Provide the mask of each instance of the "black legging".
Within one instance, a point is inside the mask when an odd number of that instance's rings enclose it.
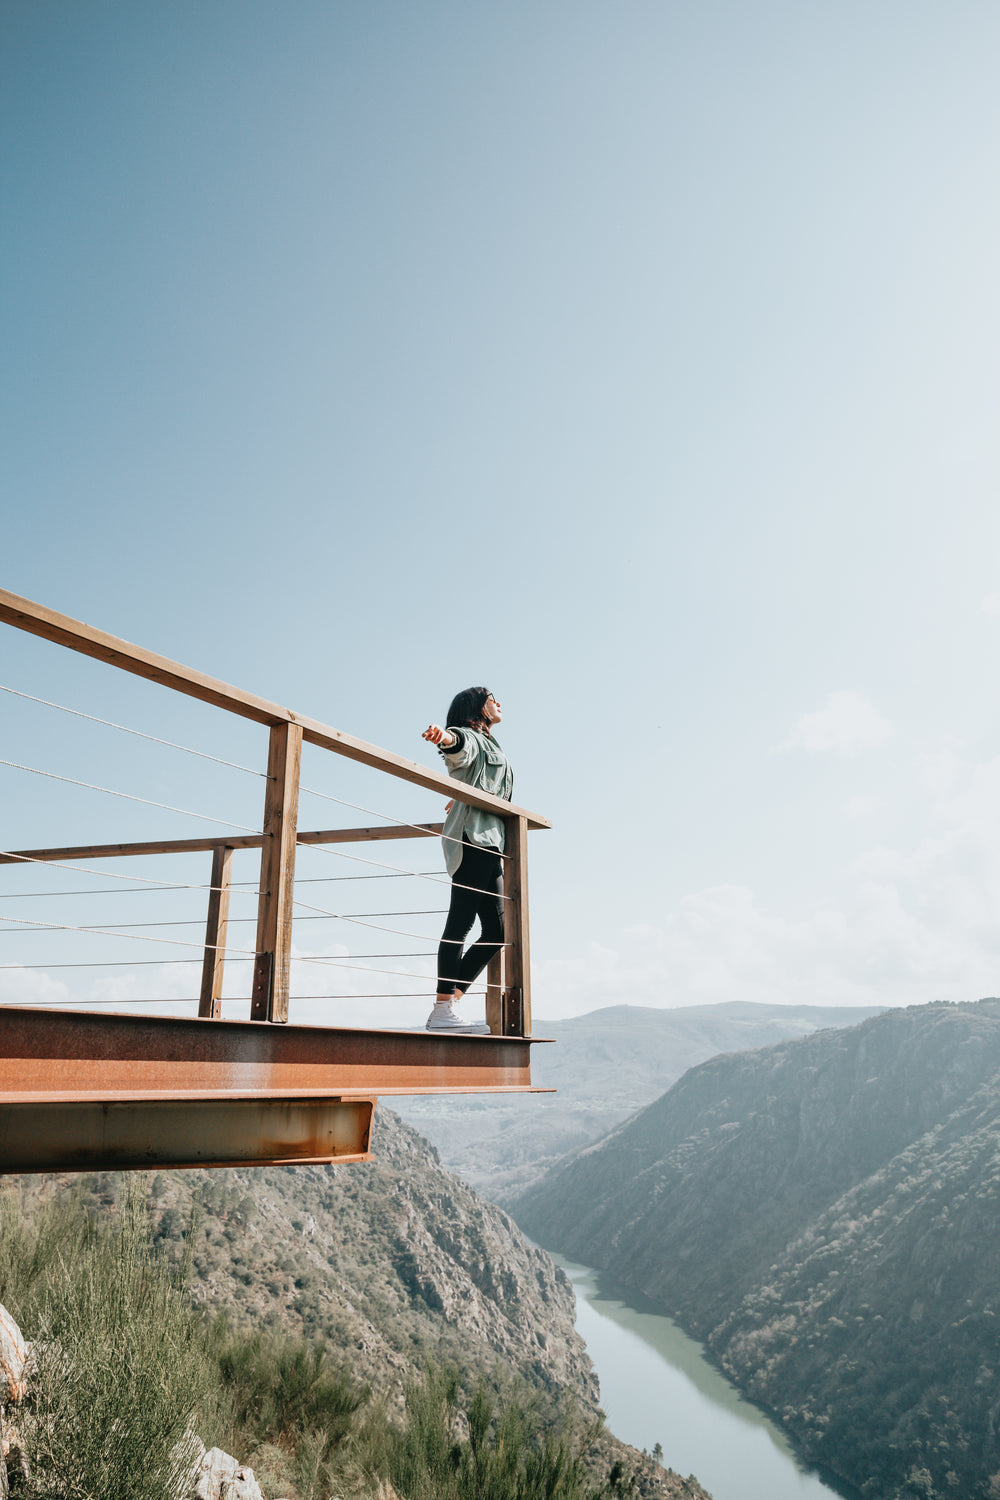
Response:
[[[503,904],[502,861],[498,852],[463,841],[463,859],[452,879],[450,905],[438,954],[437,993],[447,995],[457,990],[464,992],[503,946]],[[481,924],[481,936],[462,953],[463,944],[477,916]]]

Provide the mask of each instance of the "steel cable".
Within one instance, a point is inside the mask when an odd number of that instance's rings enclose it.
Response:
[[[334,913],[322,908],[315,907],[309,903],[293,900],[293,906],[319,913],[325,917],[358,925],[374,930],[391,934],[404,936],[414,939],[426,939],[426,934],[415,934],[402,930],[390,928],[381,924],[364,921],[358,918],[350,917]]]
[[[14,861],[25,862],[46,867],[69,870],[75,873],[86,873],[119,880],[136,882],[162,890],[181,889],[219,891],[225,887],[204,884],[177,882],[164,882],[146,877],[121,875],[111,871],[90,869],[86,867],[43,859],[17,852],[0,849],[0,856]],[[240,894],[259,895],[259,890],[245,890],[241,884],[229,887]],[[114,892],[78,892],[69,894],[105,894]]]
[[[0,764],[61,782],[100,792],[108,795],[169,811],[229,828],[258,835],[261,830],[229,820],[221,820],[211,815],[206,815],[130,794],[32,767],[4,759],[0,759]]]
[[[168,884],[152,881],[146,890],[121,891],[117,888],[79,889],[71,891],[60,891],[6,892],[2,899],[28,899],[85,895],[122,894],[145,894],[149,890],[165,890],[175,888]],[[403,878],[395,875],[379,876],[360,875],[340,877],[310,877],[302,879],[296,878],[296,884],[330,883],[340,881]],[[255,888],[251,891],[240,891],[244,894],[259,894],[254,882],[250,881],[233,882],[229,886],[234,891],[247,885]],[[73,865],[57,864],[53,861],[35,860],[40,865],[51,865],[56,868],[79,870],[79,866]],[[367,913],[358,915],[392,915],[395,913]],[[217,887],[205,887],[195,886],[194,889],[220,889]],[[27,855],[15,855],[14,858],[27,859]],[[114,876],[118,879],[139,878]],[[441,872],[431,871],[423,874],[436,874]],[[447,909],[441,909],[437,914],[441,914]],[[112,872],[106,872],[110,879]]]
[[[412,971],[401,971],[365,965],[355,965],[344,961],[354,955],[347,955],[342,959],[335,955],[315,956],[295,955],[291,962],[317,963],[323,965],[338,964],[341,968],[359,971],[384,974],[396,977],[410,977],[430,981],[439,978],[448,983],[457,983],[462,982],[456,977],[443,975],[423,974]]]
[[[0,691],[15,695],[27,700],[139,737],[222,765],[240,770],[263,779],[267,779],[266,773],[169,740],[80,711],[12,688],[8,686],[0,685]]]
[[[120,937],[128,940],[180,946],[194,947],[200,949],[214,949],[221,952],[245,955],[256,958],[256,950],[248,950],[203,942],[197,943],[182,940],[145,936],[131,932],[110,931],[103,928],[36,921],[24,918],[9,918],[0,913],[0,922],[21,922],[31,929],[43,929],[96,934],[107,937]],[[18,965],[0,965],[0,968],[21,967]]]
[[[202,959],[190,958],[191,959],[129,960],[87,961],[23,964],[19,963],[0,965],[0,970],[46,970],[60,968],[113,967],[168,966],[202,963]],[[236,957],[229,960],[231,963],[251,961],[250,958]]]
[[[392,825],[410,828],[426,834],[428,829],[426,824],[417,824],[396,818],[345,799],[333,795],[300,785],[300,792],[360,811],[379,818]],[[453,843],[462,844],[464,839],[442,833],[435,835]],[[502,860],[510,857],[500,851],[496,851]]]
[[[345,853],[328,845],[314,844],[303,844],[296,840],[296,847],[310,849],[336,857],[363,863],[396,872],[399,874],[428,879],[448,887],[474,891],[479,894],[483,894],[480,888],[461,884],[446,876],[443,878],[423,872],[415,872],[396,866]],[[496,899],[507,900],[513,899],[505,895],[499,895]]]
[[[195,918],[182,920],[128,923],[91,924],[90,930],[162,927],[205,926],[205,916],[200,916]],[[443,911],[425,912],[366,913],[337,916],[330,914],[310,916],[300,916],[296,920],[300,922],[327,920],[352,920],[368,916],[388,916],[414,914],[447,914]],[[227,918],[227,926],[252,923],[256,923],[258,917]],[[0,930],[0,935],[32,931],[31,927],[10,927]],[[1,918],[5,921],[13,921],[13,918]]]
[[[136,997],[125,1000],[114,997],[95,997],[66,1001],[36,1000],[29,1002],[6,998],[0,999],[0,1007],[26,1005],[33,1009],[43,1007],[69,1009],[99,1005],[178,1004],[200,1004],[200,996],[166,997]],[[289,1000],[298,1003],[309,1000],[348,1000],[428,998],[426,991],[414,992],[367,992],[363,993],[341,992],[334,994],[289,996]],[[246,995],[230,996],[215,997],[229,1004],[248,1000]],[[478,988],[464,992],[464,997],[484,997],[485,991]]]

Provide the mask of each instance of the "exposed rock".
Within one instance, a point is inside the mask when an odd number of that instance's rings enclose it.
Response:
[[[189,1500],[265,1500],[255,1477],[253,1470],[218,1448],[213,1448],[203,1453],[193,1472]]]
[[[18,1429],[11,1417],[8,1408],[0,1403],[0,1455],[5,1461],[11,1453],[20,1451],[22,1445]]]
[[[0,1500],[5,1500],[9,1493],[8,1459],[13,1467],[21,1468],[21,1443],[17,1429],[7,1408],[23,1399],[27,1386],[25,1371],[28,1355],[28,1347],[15,1320],[6,1308],[0,1305]]]
[[[19,1432],[7,1419],[4,1429],[3,1455],[0,1459],[0,1500],[4,1500],[9,1492],[11,1480],[16,1477],[19,1482],[17,1494],[27,1493],[29,1471]],[[6,1417],[5,1413],[0,1412],[2,1416]]]
[[[232,1477],[223,1482],[220,1492],[220,1500],[265,1500],[257,1483],[252,1469],[240,1466]]]
[[[10,1401],[15,1402],[21,1400],[26,1389],[24,1375],[28,1352],[26,1343],[16,1322],[7,1309],[0,1304],[0,1402]]]
[[[509,1216],[442,1169],[435,1151],[382,1104],[376,1114],[372,1162],[346,1167],[311,1166],[160,1174],[159,1237],[179,1258],[193,1195],[198,1195],[200,1217],[192,1246],[195,1301],[213,1312],[224,1310],[237,1328],[279,1326],[296,1335],[327,1340],[353,1375],[399,1404],[407,1381],[421,1375],[426,1357],[488,1376],[500,1365],[557,1400],[564,1391],[574,1392],[590,1409],[600,1400],[593,1368],[574,1326],[574,1296],[568,1280],[545,1253],[526,1243]]]

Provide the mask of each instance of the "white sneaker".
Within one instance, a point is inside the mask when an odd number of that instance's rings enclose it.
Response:
[[[452,999],[444,1001],[436,1001],[426,1024],[426,1030],[479,1035],[490,1035],[489,1027],[483,1023],[467,1022],[456,1012]]]

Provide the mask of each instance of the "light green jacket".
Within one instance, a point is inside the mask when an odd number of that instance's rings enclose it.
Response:
[[[476,730],[463,727],[450,730],[462,735],[462,745],[450,750],[440,749],[451,777],[509,801],[513,790],[513,774],[503,750],[495,739]],[[505,824],[500,815],[473,807],[456,798],[443,826],[443,844],[446,867],[450,876],[455,874],[462,860],[462,840],[467,839],[473,844],[503,852],[505,845]]]

